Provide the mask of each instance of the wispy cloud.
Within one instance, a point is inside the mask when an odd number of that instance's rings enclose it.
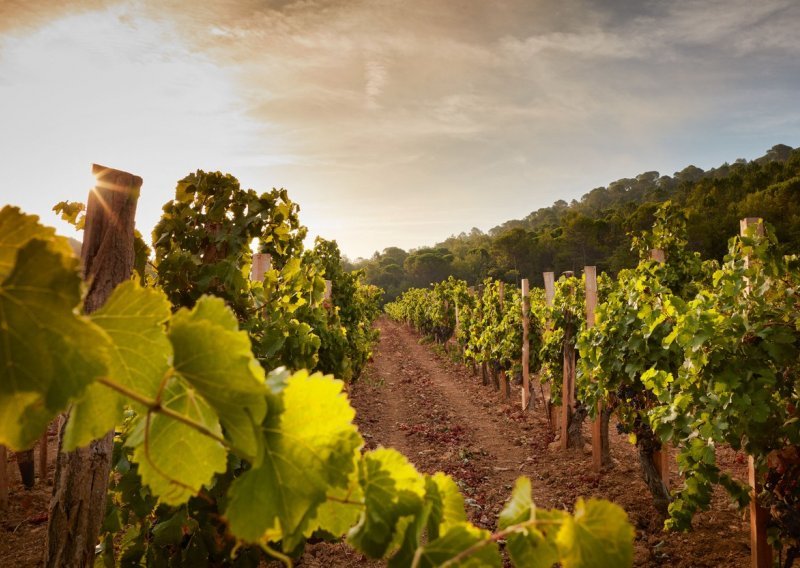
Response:
[[[192,86],[198,107],[230,121],[235,158],[226,163],[267,184],[288,185],[310,214],[337,201],[337,237],[356,254],[364,254],[363,246],[417,245],[441,238],[443,213],[455,202],[465,208],[448,216],[452,233],[474,225],[487,227],[563,197],[574,197],[592,187],[645,170],[675,171],[690,162],[713,164],[712,148],[730,148],[731,141],[720,142],[721,136],[735,136],[739,155],[754,155],[773,143],[800,144],[795,98],[800,89],[800,4],[794,0],[617,0],[611,3],[586,0],[498,0],[490,3],[462,0],[213,0],[189,4],[184,0],[89,0],[53,5],[45,0],[0,2],[0,30],[19,35],[74,13],[111,13],[119,25],[166,26],[176,35],[172,51],[154,48],[145,33],[141,50],[125,57],[151,68],[201,59],[209,73]],[[408,216],[408,236],[397,230],[398,240],[366,241],[357,234]],[[173,79],[165,75],[153,91],[187,93],[183,75],[176,70]],[[366,195],[389,201],[388,209],[363,200]],[[216,97],[226,105],[224,113],[207,104]],[[340,219],[355,214],[352,228],[344,230]],[[120,55],[110,38],[109,57]],[[356,219],[375,218],[369,226]]]

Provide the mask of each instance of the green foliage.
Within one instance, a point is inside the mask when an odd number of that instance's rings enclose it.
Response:
[[[520,290],[491,279],[484,280],[482,293],[479,297],[469,293],[466,282],[450,277],[434,285],[431,289],[409,289],[394,302],[385,305],[385,310],[393,319],[409,323],[423,334],[432,336],[438,341],[443,343],[454,338],[463,349],[465,357],[478,363],[492,362],[508,372],[517,373],[521,371],[522,353],[522,300]],[[543,302],[543,295],[534,289],[530,297],[531,309],[529,313],[530,367],[535,371],[539,365],[540,341],[543,329],[539,304]],[[500,296],[501,284],[505,288],[503,302]],[[456,310],[459,324],[456,330]]]
[[[4,408],[3,442],[22,450],[67,405],[83,400],[88,409],[98,402],[86,399],[91,387],[105,388],[122,397],[127,408],[116,418],[126,436],[124,445],[115,445],[116,473],[100,559],[105,565],[207,565],[216,562],[255,567],[258,548],[287,561],[315,529],[341,536],[341,519],[357,519],[347,539],[365,554],[375,557],[391,556],[390,565],[451,566],[500,565],[496,542],[500,537],[466,523],[462,502],[453,480],[443,474],[422,475],[395,450],[379,449],[361,455],[362,440],[353,422],[354,412],[342,391],[343,383],[319,374],[281,372],[264,375],[237,320],[221,300],[201,295],[190,308],[169,315],[166,295],[133,282],[120,286],[94,321],[77,314],[80,297],[76,262],[56,237],[33,220],[8,207],[0,215],[30,238],[11,237],[16,232],[0,230],[0,257],[9,260],[2,264],[0,300],[10,302],[24,315],[9,314],[10,303],[2,305],[6,344],[16,338],[23,325],[39,326],[43,340],[20,344],[15,359],[3,359],[0,408]],[[595,515],[587,514],[580,504],[575,517],[561,513],[566,528],[570,523],[583,530],[571,530],[554,560],[569,566],[588,565],[588,555],[575,555],[590,548],[594,555],[618,549],[612,529],[593,530]],[[84,433],[106,428],[106,417],[84,412],[76,429]],[[36,414],[7,413],[23,397],[47,403],[38,405]],[[57,382],[40,363],[51,361],[54,347],[67,363],[53,370],[63,371]],[[43,298],[55,299],[48,320],[24,319],[41,313]],[[225,512],[226,532],[210,520],[220,506]],[[231,548],[219,545],[230,538],[240,551],[229,557]],[[234,482],[231,476],[213,476],[226,468],[240,474]],[[506,526],[508,533],[537,525],[529,520],[524,527]],[[609,513],[609,527],[617,526],[616,513]],[[423,545],[422,532],[427,528],[429,540]],[[135,374],[127,365],[142,366]]]
[[[371,355],[371,349],[378,339],[378,331],[372,327],[372,322],[378,317],[381,292],[376,286],[363,284],[363,274],[359,271],[347,272],[343,269],[341,253],[335,241],[330,241],[317,237],[313,251],[306,253],[308,260],[320,266],[326,279],[331,282],[332,297],[330,302],[323,307],[328,311],[326,324],[315,328],[321,339],[319,368],[324,372],[333,374],[345,380],[358,378]]]
[[[0,337],[3,347],[0,351],[0,365],[3,374],[0,383],[0,443],[17,450],[25,450],[33,445],[52,417],[66,408],[71,398],[83,392],[106,367],[107,343],[102,332],[86,318],[75,313],[75,306],[81,301],[81,281],[77,272],[78,264],[66,240],[56,236],[54,231],[39,224],[36,217],[24,215],[18,209],[7,206],[0,211]],[[83,348],[87,344],[97,346],[93,351]]]
[[[574,347],[579,334],[586,326],[585,303],[585,283],[583,277],[579,278],[567,274],[555,282],[553,302],[549,307],[543,304],[539,306],[541,316],[547,323],[544,328],[539,356],[541,361],[540,381],[550,384],[550,396],[553,404],[560,404],[563,386],[564,358],[565,349]]]
[[[634,240],[641,260],[636,269],[621,271],[616,283],[605,293],[604,301],[597,307],[596,325],[580,334],[578,343],[581,355],[579,367],[579,389],[585,401],[593,408],[599,400],[608,399],[608,406],[616,410],[624,431],[634,433],[638,445],[646,444],[657,450],[661,444],[652,434],[646,414],[657,402],[642,382],[642,374],[652,368],[675,369],[683,363],[682,350],[665,348],[662,340],[672,332],[673,312],[661,301],[664,296],[688,298],[697,291],[697,286],[709,273],[710,268],[703,265],[697,254],[686,251],[685,222],[676,210],[666,205],[659,210],[653,231]],[[651,260],[650,251],[655,248],[665,251],[666,263]]]
[[[456,310],[470,303],[465,282],[456,279],[451,276],[446,280],[436,283],[430,289],[422,288],[414,288],[406,291],[401,297],[385,306],[385,310],[393,319],[409,323],[425,335],[432,337],[442,344],[454,335],[456,324]]]
[[[591,566],[599,568],[609,566],[626,566],[632,564],[634,531],[628,523],[626,514],[620,507],[609,502],[593,499],[585,502],[580,498],[576,504],[574,517],[563,511],[550,511],[538,509],[532,501],[530,480],[521,477],[516,483],[512,497],[500,515],[498,528],[509,533],[507,544],[512,560],[518,566],[547,567],[558,561],[566,568],[581,566]]]
[[[685,364],[670,370],[652,369],[644,379],[661,404],[649,416],[652,427],[664,438],[674,439],[682,445],[679,462],[688,479],[671,507],[673,526],[686,528],[695,509],[707,507],[707,494],[712,483],[721,483],[741,504],[747,501],[745,489],[718,469],[712,448],[718,443],[725,443],[754,457],[758,468],[766,476],[765,491],[757,498],[772,511],[772,520],[790,551],[800,548],[800,529],[794,520],[800,507],[800,490],[795,486],[800,441],[797,408],[800,398],[797,379],[800,368],[800,325],[797,302],[800,279],[797,258],[781,255],[774,236],[771,232],[765,239],[752,235],[731,239],[730,252],[724,264],[698,294],[686,303],[667,298],[674,313],[674,330],[662,340],[665,348],[678,348],[685,354]]]
[[[160,286],[164,289],[173,305],[191,307],[203,294],[211,294],[224,299],[240,318],[246,318],[252,304],[247,293],[251,246],[255,240],[262,251],[273,254],[273,267],[281,268],[301,251],[306,229],[300,225],[297,215],[299,207],[290,200],[285,189],[260,194],[240,188],[238,180],[229,174],[207,173],[199,170],[178,182],[174,199],[164,204],[162,217],[153,231],[156,269]]]
[[[687,251],[686,224],[674,208],[664,207],[659,211],[653,232],[634,240],[642,258],[636,269],[623,271],[597,311],[597,326],[582,333],[579,342],[582,356],[579,386],[585,399],[593,403],[602,400],[615,409],[623,430],[630,432],[639,448],[650,454],[668,442],[679,447],[678,464],[685,481],[672,495],[667,526],[687,530],[696,511],[709,507],[714,484],[722,485],[740,507],[748,503],[748,488],[717,466],[715,446],[722,443],[753,456],[765,486],[758,498],[770,511],[775,534],[792,556],[800,550],[800,530],[796,521],[800,502],[795,476],[800,472],[797,379],[800,362],[800,337],[796,301],[800,277],[796,257],[784,257],[772,232],[765,239],[752,235],[731,240],[729,255],[721,268],[714,262],[702,262],[698,254]],[[648,259],[651,246],[666,251],[664,264]]]

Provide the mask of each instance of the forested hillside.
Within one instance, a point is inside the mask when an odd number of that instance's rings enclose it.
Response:
[[[580,270],[584,265],[596,265],[599,271],[613,272],[635,265],[635,256],[631,251],[631,236],[651,227],[657,206],[668,199],[685,211],[688,219],[689,248],[698,252],[704,257],[721,259],[726,251],[729,236],[737,233],[739,219],[751,216],[762,217],[773,226],[780,242],[791,252],[800,251],[800,150],[780,144],[769,149],[764,156],[750,161],[740,159],[706,171],[691,165],[670,176],[651,171],[596,188],[570,203],[560,200],[549,207],[539,209],[520,219],[508,221],[486,233],[474,228],[433,246],[407,251],[392,246],[355,265],[365,270],[368,281],[383,288],[389,301],[409,287],[425,286],[453,275],[474,284],[489,276],[511,282],[527,276],[535,285],[541,285],[542,271]]]

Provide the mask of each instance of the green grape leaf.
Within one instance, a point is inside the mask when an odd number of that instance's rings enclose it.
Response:
[[[174,369],[195,388],[216,411],[225,430],[235,449],[251,459],[259,456],[262,442],[259,427],[266,414],[267,408],[264,396],[268,391],[264,383],[264,371],[253,356],[247,332],[239,331],[237,319],[221,298],[202,297],[192,310],[182,309],[173,316],[168,334],[174,350]]]
[[[343,383],[327,376],[300,371],[288,378],[284,387],[278,384],[281,375],[271,375],[270,385],[279,393],[270,397],[270,411],[263,425],[265,436],[264,457],[260,465],[246,472],[233,483],[229,492],[229,503],[226,514],[232,533],[241,540],[255,542],[263,538],[273,541],[282,539],[284,550],[291,550],[303,541],[303,533],[309,529],[319,507],[325,502],[329,491],[336,488],[347,488],[354,462],[353,455],[364,443],[352,422],[355,414],[343,391]]]
[[[152,288],[143,288],[134,279],[118,286],[102,308],[91,314],[91,320],[108,334],[113,342],[110,354],[109,369],[110,378],[124,386],[149,398],[156,398],[162,381],[169,368],[172,355],[172,347],[165,333],[164,325],[170,316],[170,304],[162,291]]]
[[[360,467],[360,479],[364,492],[366,508],[358,524],[349,532],[348,541],[358,549],[375,558],[383,557],[394,543],[401,539],[407,522],[401,523],[404,518],[416,516],[421,513],[425,494],[425,481],[406,457],[392,449],[380,448],[364,455]]]
[[[305,536],[309,537],[317,530],[321,530],[337,537],[344,535],[357,522],[364,507],[363,500],[363,492],[358,482],[358,474],[357,463],[360,458],[360,452],[356,451],[353,455],[353,464],[347,487],[334,487],[328,491],[325,502],[318,507],[315,518],[309,525],[305,532]]]
[[[0,211],[0,280],[5,279],[12,270],[17,259],[17,252],[31,240],[36,239],[49,243],[52,251],[68,259],[74,257],[73,252],[68,240],[55,234],[55,229],[40,224],[38,216],[23,214],[18,208],[6,205]]]
[[[398,529],[392,543],[388,549],[392,550],[399,547],[397,551],[389,560],[387,564],[387,568],[403,568],[412,565],[415,556],[419,548],[422,537],[433,503],[429,501],[423,505],[423,510],[414,516],[406,516],[401,518],[397,525]]]
[[[0,288],[0,404],[8,412],[4,420],[6,427],[0,431],[0,442],[16,450],[27,449],[40,437],[50,419],[65,409],[69,401],[80,394],[95,378],[104,374],[107,338],[85,318],[75,314],[75,307],[80,303],[80,279],[77,272],[77,260],[58,251],[59,246],[40,240],[29,240],[18,250],[13,267],[3,266],[0,271],[4,272]],[[3,208],[2,215],[4,221],[18,228],[19,233],[9,233],[5,226],[0,233],[0,248],[5,256],[18,243],[24,241],[22,233],[41,234],[40,227],[14,209]]]
[[[429,539],[434,540],[447,531],[450,527],[467,520],[464,505],[464,500],[454,480],[449,476],[441,472],[438,472],[432,476],[426,476],[426,499],[432,501],[432,510],[428,520],[427,530]]]
[[[118,424],[122,422],[124,407],[126,400],[118,393],[99,383],[91,383],[75,402],[70,410],[62,441],[64,451],[72,451],[77,448],[87,445],[93,440],[101,438]]]
[[[18,392],[8,395],[4,394],[0,395],[0,444],[6,445],[17,451],[28,449],[39,439],[46,429],[53,416],[52,412],[45,407],[42,402],[42,396],[36,392]]]
[[[498,529],[503,530],[513,526],[542,520],[542,524],[530,524],[509,535],[507,539],[507,548],[515,565],[537,568],[549,568],[559,560],[559,553],[556,540],[561,522],[570,516],[562,511],[548,511],[536,508],[532,500],[530,479],[521,476],[516,482],[511,498],[500,514],[498,520]]]
[[[450,567],[472,568],[493,567],[501,567],[501,559],[497,544],[491,540],[491,535],[488,530],[479,529],[468,523],[461,523],[453,526],[441,537],[424,546],[419,553],[419,561],[417,565],[420,568],[432,568],[446,564]]]
[[[210,438],[196,428],[160,413],[152,413],[149,419],[149,429],[146,416],[141,418],[144,437],[144,442],[136,447],[133,458],[139,465],[138,471],[143,483],[148,485],[161,502],[171,505],[180,505],[199,492],[201,488],[211,482],[215,473],[225,472],[227,463],[227,453],[221,443]],[[162,397],[162,405],[201,425],[217,435],[222,435],[217,416],[212,408],[199,396],[197,391],[184,385],[178,377],[172,377],[166,383]]]
[[[561,564],[566,568],[602,568],[610,566],[631,566],[633,561],[633,549],[634,531],[624,510],[611,502],[594,499],[585,501],[579,497],[575,507],[574,516],[568,516],[557,536]]]
[[[110,340],[108,371],[109,379],[152,400],[156,398],[161,382],[169,368],[172,349],[165,333],[164,322],[170,317],[170,305],[162,291],[150,288],[143,288],[135,281],[128,281],[118,286],[102,308],[91,314],[91,320],[105,331]],[[65,432],[64,443],[66,449],[71,450],[102,436],[121,422],[124,404],[129,404],[141,412],[144,407],[103,385],[93,384],[73,406]]]

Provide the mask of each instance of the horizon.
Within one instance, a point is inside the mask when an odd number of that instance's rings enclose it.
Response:
[[[655,170],[666,176],[692,165],[708,170],[741,158],[754,160],[776,144],[800,145],[800,114],[795,105],[800,83],[799,5],[787,0],[720,2],[526,2],[513,0],[489,4],[455,0],[396,4],[376,1],[257,2],[253,0],[216,0],[188,11],[180,0],[82,0],[51,7],[43,0],[0,5],[0,139],[5,177],[0,199],[38,216],[68,236],[76,235],[49,210],[60,200],[86,201],[94,161],[144,177],[137,227],[148,237],[178,179],[197,169],[226,171],[259,192],[282,186],[301,207],[300,218],[311,234],[338,241],[343,254],[356,261],[392,245],[407,250],[430,246],[476,227],[484,232],[562,199],[568,202],[612,181]]]

